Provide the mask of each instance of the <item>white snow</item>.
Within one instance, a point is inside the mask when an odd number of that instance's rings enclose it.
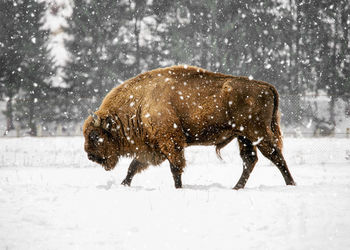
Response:
[[[253,142],[252,144],[255,146],[259,144],[263,139],[265,137],[258,137],[258,140]]]
[[[191,147],[186,150],[187,167],[183,176],[183,190],[174,189],[168,162],[158,167],[151,167],[135,177],[131,187],[124,187],[119,184],[125,176],[130,159],[122,159],[115,170],[108,172],[88,160],[83,150],[83,137],[59,137],[55,138],[0,138],[0,249],[273,249],[350,249],[350,161],[347,155],[350,151],[350,139],[319,138],[315,139],[285,138],[284,143],[284,152],[292,174],[298,184],[296,187],[285,186],[282,176],[274,166],[259,154],[259,161],[244,190],[236,191],[231,189],[240,177],[242,166],[236,141],[222,150],[223,161],[216,159],[214,147]]]

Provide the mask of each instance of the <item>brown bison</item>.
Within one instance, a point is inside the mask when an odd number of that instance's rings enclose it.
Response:
[[[186,146],[197,145],[215,145],[218,156],[220,156],[220,150],[235,138],[238,139],[241,157],[243,161],[243,173],[234,189],[239,189],[244,187],[257,161],[257,148],[279,168],[287,185],[295,185],[282,154],[282,142],[279,124],[278,99],[278,93],[272,85],[261,81],[252,80],[246,77],[239,77],[218,73],[210,72],[200,68],[185,65],[157,69],[143,73],[127,81],[110,91],[97,111],[88,117],[84,124],[83,131],[85,139],[85,149],[89,159],[100,164],[107,170],[113,169],[121,156],[133,157],[127,175],[122,184],[129,186],[135,174],[145,169],[150,165],[160,165],[165,159],[169,161],[176,188],[182,188],[181,175],[185,166],[184,150]]]

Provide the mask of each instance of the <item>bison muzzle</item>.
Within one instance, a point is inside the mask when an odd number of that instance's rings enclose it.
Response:
[[[244,187],[257,161],[257,147],[261,153],[275,164],[282,174],[287,185],[295,185],[282,154],[282,141],[279,120],[278,104],[279,98],[276,89],[270,84],[245,77],[239,77],[218,73],[210,72],[200,68],[189,66],[175,66],[166,68],[162,68],[143,73],[127,81],[110,91],[104,99],[99,109],[88,117],[84,124],[83,131],[85,139],[85,149],[89,159],[100,164],[107,170],[113,169],[121,156],[133,157],[127,175],[122,184],[130,185],[135,174],[145,169],[150,165],[160,165],[165,159],[169,161],[176,188],[182,188],[181,178],[185,165],[184,151],[185,147],[193,145],[215,145],[218,156],[220,156],[220,150],[235,138],[237,138],[243,163],[243,172],[234,189],[239,189]]]

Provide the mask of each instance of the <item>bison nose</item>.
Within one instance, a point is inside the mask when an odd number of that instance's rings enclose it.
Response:
[[[90,154],[88,154],[88,159],[93,161],[96,157],[94,155]]]

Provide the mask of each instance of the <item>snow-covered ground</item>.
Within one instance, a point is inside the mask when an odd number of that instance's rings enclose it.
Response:
[[[0,138],[0,249],[211,249],[350,249],[350,139],[336,139],[328,138],[310,139],[285,138],[284,152],[292,174],[299,186],[293,187],[285,186],[281,174],[262,155],[244,190],[236,191],[231,189],[239,178],[242,168],[236,142],[232,143],[222,150],[223,161],[217,160],[213,147],[193,147],[186,150],[187,167],[183,177],[184,189],[175,191],[168,163],[164,163],[159,167],[152,167],[135,177],[131,187],[124,187],[119,184],[125,176],[130,159],[124,159],[112,172],[106,172],[100,167],[88,161],[83,149],[83,137],[60,138]]]

